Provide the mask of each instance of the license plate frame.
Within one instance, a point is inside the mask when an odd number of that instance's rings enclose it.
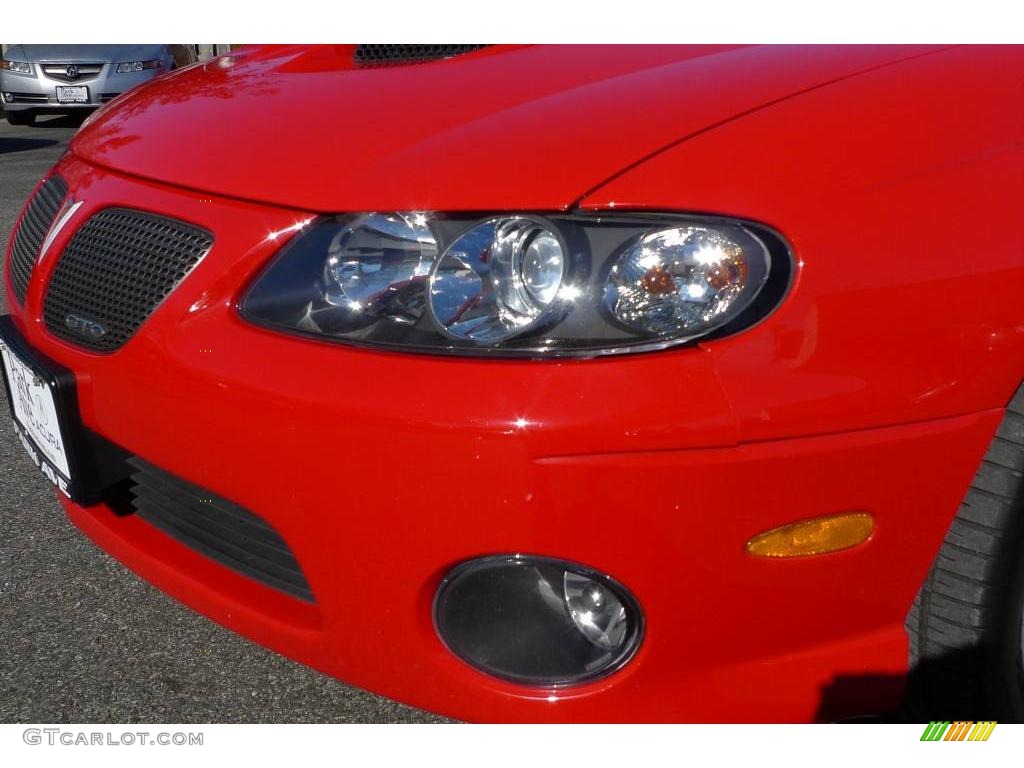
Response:
[[[55,93],[58,104],[88,104],[90,98],[88,86],[55,86]],[[69,93],[75,93],[73,97],[68,96]]]
[[[79,503],[89,503],[93,498],[94,476],[86,431],[81,421],[74,375],[70,370],[33,349],[26,343],[9,315],[0,316],[0,345],[4,348],[3,357],[11,356],[35,377],[36,382],[22,382],[22,393],[39,394],[37,382],[42,384],[52,397],[54,415],[65,462],[60,462],[55,455],[52,445],[42,446],[30,427],[23,424],[18,415],[14,400],[17,395],[10,377],[8,359],[3,360],[0,369],[6,389],[9,412],[17,436],[30,457],[41,471],[62,494]]]

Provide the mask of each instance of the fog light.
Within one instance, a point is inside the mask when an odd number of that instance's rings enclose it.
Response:
[[[622,667],[634,655],[644,633],[640,607],[626,588],[607,576],[575,564],[546,558],[509,555],[476,559],[454,569],[440,586],[435,602],[435,623],[440,637],[452,652],[479,670],[504,679],[532,685],[553,686],[585,682],[605,676]]]

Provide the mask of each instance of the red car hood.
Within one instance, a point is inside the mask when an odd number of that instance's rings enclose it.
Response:
[[[169,75],[126,96],[91,122],[72,142],[72,152],[91,162],[133,175],[203,191],[316,211],[411,209],[563,209],[626,168],[691,135],[802,91],[925,52],[913,47],[831,47],[497,46],[446,60],[412,65],[370,68],[354,66],[352,45],[252,49]]]

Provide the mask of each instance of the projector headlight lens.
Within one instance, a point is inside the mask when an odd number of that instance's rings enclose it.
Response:
[[[482,344],[494,344],[517,335],[537,321],[554,301],[564,275],[566,260],[564,249],[557,235],[542,223],[523,216],[485,221],[457,239],[448,249],[430,278],[430,305],[434,316],[445,331],[453,336]]]
[[[242,301],[241,312],[249,321],[279,330],[372,347],[441,354],[542,357],[589,356],[659,349],[718,334],[734,333],[762,319],[778,305],[788,289],[794,266],[788,248],[778,235],[761,226],[712,217],[648,214],[473,215],[413,213],[371,213],[321,218],[297,227],[299,232],[255,282]]]
[[[435,625],[442,640],[453,653],[487,674],[521,683],[540,686],[556,686],[583,683],[611,674],[632,659],[643,637],[643,620],[638,603],[623,585],[584,566],[546,558],[515,555],[480,558],[457,567],[441,584],[435,602]]]

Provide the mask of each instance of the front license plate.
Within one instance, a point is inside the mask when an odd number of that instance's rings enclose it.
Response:
[[[58,103],[88,103],[89,99],[88,86],[56,86],[56,94]]]
[[[68,455],[67,440],[62,428],[62,421],[58,399],[55,395],[56,380],[17,355],[8,345],[0,341],[0,352],[15,429],[22,444],[35,463],[58,489],[71,498],[72,481],[71,462]]]

